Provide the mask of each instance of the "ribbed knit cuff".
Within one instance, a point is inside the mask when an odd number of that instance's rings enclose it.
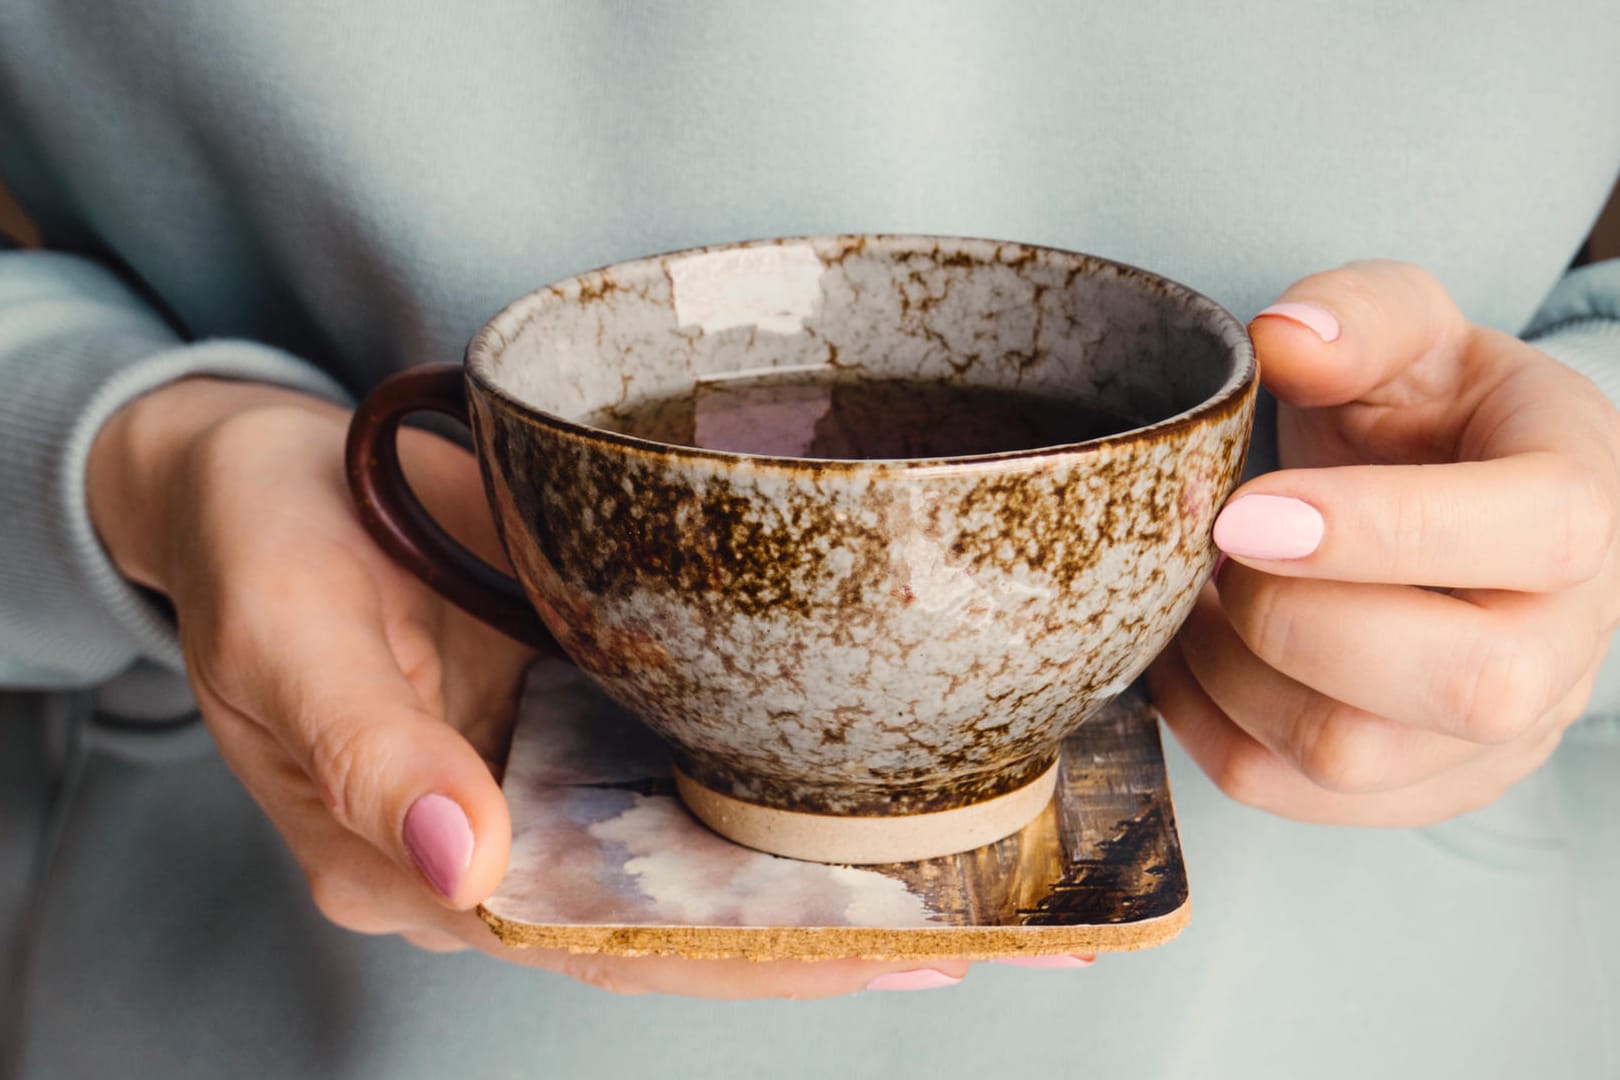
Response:
[[[274,383],[342,401],[342,388],[316,368],[279,351],[249,342],[221,341],[182,346],[167,326],[114,287],[94,284],[83,290],[41,289],[21,302],[14,286],[0,296],[0,510],[0,683],[41,687],[84,686],[100,682],[143,656],[176,670],[183,664],[174,626],[158,602],[119,575],[93,530],[85,497],[85,474],[91,445],[106,419],[138,396],[185,376],[204,375]]]
[[[1592,317],[1566,323],[1540,337],[1532,339],[1532,343],[1544,352],[1585,376],[1598,386],[1613,403],[1620,407],[1620,318]]]
[[[1593,381],[1614,402],[1620,406],[1620,258],[1579,268],[1563,277],[1523,332],[1523,338]]]

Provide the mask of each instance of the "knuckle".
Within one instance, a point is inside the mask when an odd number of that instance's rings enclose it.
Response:
[[[1373,258],[1349,261],[1335,270],[1326,271],[1324,275],[1336,288],[1369,302],[1375,301],[1386,288],[1386,283],[1393,277],[1405,278],[1408,273],[1422,274],[1421,270],[1413,266],[1393,260]]]
[[[1374,258],[1349,261],[1335,269],[1324,271],[1310,279],[1320,287],[1338,296],[1346,305],[1368,314],[1377,314],[1388,309],[1395,297],[1414,294],[1426,297],[1440,286],[1426,271],[1415,265],[1395,260]]]
[[[1365,716],[1343,707],[1335,707],[1322,714],[1318,720],[1302,722],[1298,727],[1295,760],[1302,774],[1317,787],[1341,794],[1360,794],[1380,789],[1387,777],[1389,766],[1387,743]]]
[[[1343,320],[1375,326],[1386,305],[1379,283],[1381,276],[1379,268],[1382,264],[1376,261],[1354,261],[1332,269],[1317,272],[1302,279],[1289,290],[1327,304]]]
[[[1496,744],[1512,742],[1522,736],[1542,713],[1547,694],[1549,674],[1537,648],[1512,636],[1498,634],[1487,638],[1466,662],[1453,666],[1442,682],[1442,712],[1449,729],[1464,738],[1477,743]]]
[[[1224,755],[1210,774],[1211,780],[1222,793],[1235,802],[1262,810],[1269,804],[1274,776],[1273,762],[1269,751],[1256,742],[1245,741],[1236,745]]]
[[[1410,298],[1417,301],[1423,310],[1447,317],[1447,321],[1461,323],[1461,317],[1450,294],[1442,282],[1426,269],[1411,262],[1388,259],[1376,259],[1351,264],[1365,269],[1370,287],[1388,296]]]
[[[385,752],[367,725],[355,723],[326,723],[316,726],[311,749],[311,772],[324,805],[337,821],[352,828],[356,817],[356,810],[369,796],[373,787],[372,778],[385,761]]]
[[[1426,269],[1411,262],[1384,259],[1374,261],[1373,265],[1391,279],[1395,288],[1403,292],[1418,296],[1431,308],[1454,309],[1453,301],[1442,282]]]
[[[1384,322],[1401,322],[1416,319],[1422,328],[1422,337],[1413,343],[1431,353],[1454,351],[1462,347],[1471,328],[1444,285],[1429,272],[1412,263],[1397,260],[1375,259],[1351,262],[1337,271],[1347,304],[1359,310],[1369,326]]]

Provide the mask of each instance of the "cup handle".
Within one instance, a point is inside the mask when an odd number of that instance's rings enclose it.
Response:
[[[364,399],[351,420],[346,445],[347,480],[363,524],[379,546],[447,600],[518,641],[556,655],[562,654],[516,580],[486,563],[455,540],[429,515],[406,481],[398,456],[397,437],[401,422],[413,412],[437,412],[469,427],[465,374],[460,364],[429,364],[398,373],[384,380]]]

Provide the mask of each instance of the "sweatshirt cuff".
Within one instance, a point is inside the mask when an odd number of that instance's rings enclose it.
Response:
[[[1620,408],[1620,319],[1592,317],[1566,323],[1531,341],[1536,347],[1591,380],[1616,406]]]
[[[7,314],[0,354],[9,387],[0,400],[0,531],[6,538],[0,558],[0,682],[44,688],[82,687],[103,681],[143,656],[175,671],[184,667],[175,627],[161,601],[121,577],[90,524],[84,478],[91,445],[105,421],[133,399],[183,377],[202,375],[274,383],[340,401],[346,397],[340,386],[316,368],[275,349],[245,341],[214,341],[180,346],[171,330],[147,312],[82,296],[44,298]]]
[[[1620,258],[1579,268],[1563,277],[1524,331],[1523,338],[1595,383],[1611,401],[1620,406]]]

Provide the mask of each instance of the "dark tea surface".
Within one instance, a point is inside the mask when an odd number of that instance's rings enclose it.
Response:
[[[1025,450],[1076,443],[1132,429],[1146,422],[1106,410],[1083,398],[990,387],[957,385],[928,380],[884,379],[839,382],[833,369],[798,370],[703,381],[679,395],[647,400],[589,417],[592,426],[664,443],[744,453],[826,459],[894,459],[952,457]]]

